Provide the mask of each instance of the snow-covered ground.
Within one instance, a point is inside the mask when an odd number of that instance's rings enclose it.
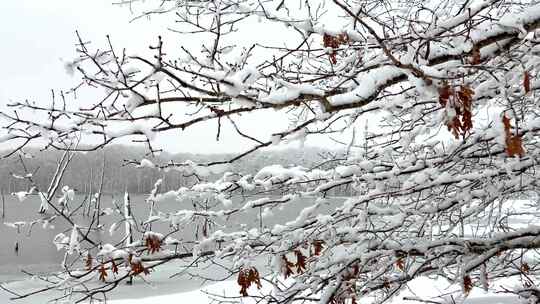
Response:
[[[146,276],[135,278],[133,285],[121,284],[107,295],[107,303],[114,304],[161,304],[178,303],[201,304],[212,303],[209,294],[238,297],[240,288],[236,282],[236,277],[227,277],[227,273],[218,267],[208,267],[204,265],[197,265],[197,274],[207,277],[211,277],[222,281],[216,282],[203,281],[199,278],[186,275],[171,277],[183,269],[186,264],[182,262],[167,263],[160,268]],[[460,281],[454,283],[441,279],[436,279],[425,277],[420,277],[410,282],[402,292],[394,297],[390,303],[395,304],[400,303],[420,304],[425,302],[414,301],[414,299],[429,299],[440,304],[453,303],[476,304],[515,304],[520,303],[519,297],[487,292],[475,286],[463,303],[456,295],[462,294]],[[0,289],[0,303],[35,304],[47,303],[52,299],[62,296],[61,292],[56,291],[37,295],[15,301],[8,300],[12,295]],[[21,293],[28,292],[42,288],[49,284],[37,278],[31,278],[24,280],[14,281],[2,285]],[[511,290],[520,284],[517,279],[508,280],[489,283],[496,286]],[[247,291],[251,295],[271,292],[270,286],[263,281],[263,288],[259,290],[253,286]],[[244,304],[256,303],[256,301],[246,298],[236,298]],[[253,264],[262,270],[265,261],[258,259]],[[74,302],[66,301],[51,303],[65,304]],[[449,295],[445,298],[437,297],[442,294]],[[370,303],[369,299],[364,299],[364,303]]]
[[[149,279],[149,283],[144,283],[139,280],[134,286],[120,286],[111,294],[108,303],[113,304],[159,304],[179,303],[202,304],[211,303],[208,293],[221,295],[238,296],[239,288],[234,279],[206,285],[201,288],[196,287],[202,283],[196,280],[176,279],[161,281],[164,277],[160,276],[156,279]],[[404,291],[392,299],[391,303],[407,303],[416,304],[421,303],[412,299],[421,298],[426,299],[441,294],[448,294],[461,287],[455,284],[451,285],[447,281],[424,278],[413,280]],[[513,304],[520,303],[520,299],[515,296],[487,293],[478,288],[474,288],[465,300],[464,304]],[[45,303],[53,298],[50,293],[19,300],[12,303],[35,304]],[[21,287],[23,283],[27,288],[36,288],[43,285],[33,280],[22,282],[11,283],[10,287]],[[431,300],[441,303],[461,303],[460,299],[449,297],[445,298],[432,298]],[[0,303],[10,303],[8,294],[0,291]],[[512,288],[515,282],[508,282],[501,283],[508,288]],[[241,303],[255,303],[255,301],[244,298]],[[259,291],[253,287],[249,291],[251,295]]]
[[[211,285],[215,282],[206,282],[201,279],[190,277],[186,275],[170,278],[172,276],[182,270],[186,263],[177,262],[170,263],[157,269],[149,275],[137,277],[133,280],[133,285],[129,285],[121,284],[107,295],[108,303],[153,303],[159,299],[159,303],[168,303],[177,297],[184,298],[188,297],[194,300],[187,303],[208,303],[208,297],[200,291],[207,289],[210,291],[223,294],[222,290],[227,290],[228,295],[237,296],[239,288],[233,285],[237,283],[233,280],[218,283]],[[3,286],[20,294],[23,294],[43,288],[51,285],[37,277],[33,277],[27,279],[14,281],[2,284]],[[37,304],[45,303],[50,300],[62,296],[62,292],[54,291],[48,292],[25,298],[13,302],[9,299],[14,296],[3,290],[0,290],[0,303]],[[211,276],[218,279],[227,277],[225,273],[214,268],[206,268],[201,271],[198,269],[199,274],[207,276]],[[96,276],[94,283],[90,283],[89,286],[95,285],[98,281]],[[68,301],[64,303],[72,303]]]
[[[227,281],[211,285],[195,291],[174,293],[158,296],[148,297],[144,297],[136,299],[124,299],[111,301],[111,304],[152,304],[161,303],[165,304],[172,303],[191,303],[195,304],[210,303],[211,300],[206,292],[217,294],[237,295],[238,287],[234,281]],[[435,294],[439,294],[452,291],[459,287],[454,285],[449,287],[448,282],[441,280],[434,280],[426,278],[419,278],[410,283],[407,289],[393,299],[391,303],[395,304],[400,303],[404,303],[417,304],[422,302],[412,300],[415,298],[421,298],[426,299]],[[482,290],[475,288],[464,301],[464,304],[515,304],[520,303],[520,299],[515,296],[501,295],[490,293],[486,293]],[[454,301],[449,297],[445,299],[439,298],[433,298],[432,300],[442,303],[460,303],[460,299],[454,298]],[[256,303],[248,299],[243,299],[241,303]],[[514,284],[508,282],[505,286],[509,287]],[[250,292],[256,292],[256,288],[251,288]]]

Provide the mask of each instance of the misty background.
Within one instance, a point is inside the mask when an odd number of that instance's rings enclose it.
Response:
[[[163,152],[155,156],[147,155],[148,150],[143,147],[116,145],[112,145],[100,150],[83,153],[76,152],[63,177],[60,189],[64,184],[76,189],[79,195],[99,192],[103,163],[105,157],[105,168],[102,194],[117,194],[126,191],[135,194],[145,194],[150,192],[158,179],[163,178],[162,191],[176,190],[181,187],[189,187],[197,183],[197,178],[193,176],[187,176],[177,170],[162,170],[155,168],[137,168],[135,164],[128,164],[126,160],[138,160],[145,158],[156,164],[165,164],[170,161],[183,162],[189,160],[201,163],[231,159],[236,154],[217,153],[211,154],[173,153]],[[307,168],[312,168],[329,158],[342,157],[344,152],[330,150],[317,147],[306,147],[295,149],[265,150],[251,154],[240,160],[232,163],[227,171],[238,172],[244,174],[255,174],[266,165],[280,164],[285,167],[301,166]],[[28,171],[33,173],[33,179],[40,189],[46,189],[57,167],[57,161],[61,158],[63,151],[52,150],[40,151],[36,149],[24,149],[32,158],[22,157]],[[0,159],[0,189],[4,195],[19,191],[28,191],[30,187],[28,180],[14,178],[12,174],[24,176],[25,172],[17,153],[7,158]],[[351,189],[341,188],[333,190],[332,194],[349,194]],[[207,180],[215,180],[221,176],[207,176]]]

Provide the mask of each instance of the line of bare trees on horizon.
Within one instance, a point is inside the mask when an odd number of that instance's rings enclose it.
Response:
[[[99,190],[102,166],[105,161],[105,170],[103,188],[103,194],[116,194],[126,191],[130,193],[141,194],[149,193],[152,189],[156,180],[162,177],[163,181],[162,189],[166,191],[192,185],[197,182],[196,177],[183,174],[174,170],[169,171],[152,168],[139,168],[135,165],[127,163],[131,159],[138,159],[146,157],[157,164],[164,163],[171,159],[179,161],[191,160],[196,161],[209,161],[222,158],[226,154],[204,154],[182,153],[173,154],[165,152],[153,157],[147,155],[143,147],[115,145],[104,149],[83,154],[78,152],[69,165],[62,179],[62,185],[67,185],[80,193],[95,193]],[[277,163],[285,167],[296,166],[310,167],[326,158],[341,153],[317,147],[307,147],[309,148],[266,151],[255,154],[232,165],[230,170],[236,172],[255,173],[263,166]],[[23,155],[37,184],[43,186],[47,185],[63,152],[53,150],[37,153],[38,150],[26,149]],[[19,191],[28,190],[27,182],[23,179],[13,178],[22,171],[17,154],[0,160],[0,192],[5,195]],[[344,195],[348,193],[348,189],[336,189],[336,194]],[[208,179],[214,179],[211,175]]]

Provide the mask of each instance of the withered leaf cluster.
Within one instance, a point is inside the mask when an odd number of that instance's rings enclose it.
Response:
[[[241,296],[248,296],[247,289],[253,284],[255,284],[259,290],[262,287],[258,270],[255,267],[251,267],[246,269],[242,268],[240,270],[238,274],[237,282],[240,287],[241,287],[240,292]]]
[[[336,49],[337,49],[342,45],[346,44],[349,42],[349,38],[347,34],[344,33],[334,36],[325,33],[323,36],[323,43],[324,47],[328,48],[332,48],[332,49],[329,54],[330,62],[331,60],[332,64],[336,64],[337,63],[337,59],[336,55],[337,53]]]
[[[525,153],[521,136],[519,135],[513,135],[511,130],[512,126],[511,127],[510,119],[504,114],[502,118],[505,134],[506,154],[511,157],[518,156],[522,157]]]
[[[439,104],[448,110],[454,110],[454,115],[450,116],[446,122],[447,127],[457,140],[461,135],[463,139],[469,133],[473,126],[472,119],[472,103],[474,92],[471,88],[465,85],[461,85],[458,90],[446,83],[439,90]]]
[[[159,237],[155,235],[148,235],[145,239],[145,245],[147,248],[148,252],[152,254],[153,253],[159,252],[161,249],[161,241]]]

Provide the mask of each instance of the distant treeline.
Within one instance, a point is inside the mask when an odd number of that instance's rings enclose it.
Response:
[[[181,162],[188,160],[203,162],[229,159],[233,155],[221,154],[200,154],[180,153],[176,154],[162,153],[155,157],[148,156],[144,148],[129,146],[114,145],[101,150],[84,153],[76,153],[63,178],[61,185],[68,185],[82,193],[97,192],[100,184],[103,159],[105,155],[105,170],[103,186],[103,193],[115,194],[126,190],[132,193],[149,193],[157,179],[163,178],[162,191],[175,190],[183,186],[191,186],[196,182],[195,177],[187,177],[177,171],[172,170],[168,172],[161,170],[149,168],[137,168],[132,164],[125,164],[125,160],[146,158],[157,164],[164,164],[170,160]],[[258,152],[232,164],[231,171],[253,174],[266,165],[279,164],[286,166],[303,166],[309,168],[323,162],[330,153],[334,154],[339,152],[332,152],[319,148],[307,147],[302,149],[275,150]],[[34,158],[23,158],[28,170],[34,172],[33,179],[41,189],[46,189],[56,168],[58,159],[61,158],[63,152],[54,150],[41,152],[37,150],[24,150]],[[5,193],[28,190],[29,186],[28,181],[13,178],[12,174],[21,175],[25,173],[18,156],[14,155],[8,158],[0,159],[0,189]],[[334,194],[347,194],[349,189],[336,189]]]

